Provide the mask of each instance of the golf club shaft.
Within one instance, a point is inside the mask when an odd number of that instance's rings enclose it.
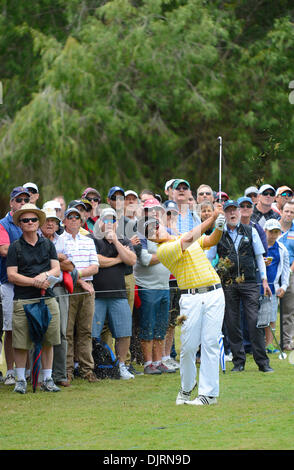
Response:
[[[221,202],[221,192],[222,174],[222,137],[220,136],[218,137],[219,143],[219,202]]]

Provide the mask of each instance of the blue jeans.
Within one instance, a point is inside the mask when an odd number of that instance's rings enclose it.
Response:
[[[145,289],[138,286],[138,293],[141,301],[140,312],[140,328],[139,335],[140,339],[147,341],[158,339],[164,340],[168,326],[169,316],[169,311],[170,295],[169,290]]]

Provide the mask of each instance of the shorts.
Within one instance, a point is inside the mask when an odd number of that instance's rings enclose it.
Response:
[[[95,308],[92,326],[92,337],[99,339],[107,316],[108,324],[113,338],[132,337],[132,315],[129,304],[127,299],[121,298],[100,298],[95,300]]]
[[[13,306],[14,292],[14,285],[10,283],[6,282],[8,283],[1,284],[0,288],[1,290],[2,307],[3,313],[3,331],[11,331],[12,329],[12,320],[14,305]]]
[[[141,302],[139,313],[139,336],[141,340],[149,341],[154,339],[161,340],[165,338],[168,326],[169,316],[170,292],[169,290],[143,289],[145,288],[138,287],[138,292]]]
[[[39,302],[39,300],[34,301],[32,300],[15,300],[14,305],[13,319],[12,326],[12,348],[28,350],[33,347],[33,343],[30,337],[29,331],[28,322],[23,306],[25,304],[30,304]],[[44,337],[42,344],[46,346],[52,346],[60,344],[60,314],[58,304],[55,298],[46,298],[45,302],[49,309],[52,317]]]

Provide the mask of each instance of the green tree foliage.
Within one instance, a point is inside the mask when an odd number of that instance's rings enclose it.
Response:
[[[109,187],[115,184],[138,190],[149,187],[162,192],[165,181],[173,177],[185,177],[195,189],[203,181],[218,189],[218,135],[223,137],[223,189],[232,195],[240,195],[245,186],[265,181],[278,185],[284,183],[294,186],[292,155],[293,143],[293,106],[289,101],[289,82],[294,79],[294,41],[292,12],[290,2],[258,1],[207,2],[198,0],[115,0],[111,1],[77,0],[40,0],[36,2],[8,2],[0,17],[1,70],[4,83],[4,100],[0,130],[1,148],[2,190],[30,179],[41,186],[44,200],[62,191],[68,199],[80,196],[82,188],[90,185],[96,187],[105,196]],[[15,14],[8,8],[13,3]]]

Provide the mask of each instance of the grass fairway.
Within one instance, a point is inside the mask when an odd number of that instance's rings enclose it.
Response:
[[[248,354],[245,372],[239,373],[231,373],[232,363],[227,363],[227,371],[224,375],[220,370],[220,397],[217,405],[204,407],[176,406],[175,401],[180,384],[179,371],[175,374],[164,374],[160,376],[138,376],[133,380],[105,380],[94,385],[76,378],[71,387],[52,395],[38,391],[33,395],[30,385],[25,396],[12,393],[13,388],[0,384],[1,411],[0,416],[0,450],[33,450],[229,450],[292,450],[294,446],[293,436],[294,420],[294,366],[289,364],[288,360],[279,360],[277,355],[271,356],[271,366],[276,370],[272,375],[259,372],[251,356]]]

